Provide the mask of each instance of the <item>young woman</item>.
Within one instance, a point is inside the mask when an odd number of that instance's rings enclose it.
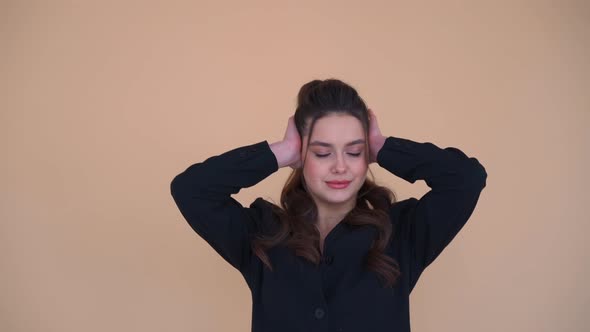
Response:
[[[354,88],[338,79],[313,80],[301,87],[295,114],[289,119],[284,140],[270,144],[266,141],[240,147],[192,165],[173,179],[171,186],[172,197],[189,225],[230,264],[242,274],[252,293],[252,331],[356,331],[410,331],[409,296],[423,270],[433,262],[469,219],[486,184],[487,173],[478,160],[453,147],[442,149],[431,143],[421,143],[398,137],[381,135],[375,114],[369,110]],[[231,197],[242,188],[251,187],[282,167],[294,169],[283,188],[279,207],[259,197],[247,208]],[[391,190],[377,185],[367,177],[368,165],[375,162],[393,174],[410,182],[423,179],[432,190],[419,199],[411,198],[397,202]]]

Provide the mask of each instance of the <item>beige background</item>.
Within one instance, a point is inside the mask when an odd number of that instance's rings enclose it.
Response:
[[[0,284],[0,331],[250,331],[250,293],[240,274],[227,264],[192,231],[175,206],[168,190],[171,179],[193,163],[241,145],[280,140],[300,86],[311,79],[337,77],[354,85],[377,114],[385,134],[459,148],[480,160],[488,172],[488,183],[468,224],[439,258],[426,270],[411,297],[412,331],[584,331],[590,323],[589,248],[585,241],[590,230],[590,218],[582,210],[590,204],[586,171],[590,168],[590,7],[587,1],[368,1],[339,1],[300,2],[256,1],[162,1],[156,2],[2,1],[0,12],[1,43]],[[258,196],[276,200],[289,171],[283,168],[256,186],[244,190],[236,197],[245,205]],[[422,180],[412,185],[376,166],[372,168],[380,183],[390,185],[401,199],[422,195],[429,189]]]

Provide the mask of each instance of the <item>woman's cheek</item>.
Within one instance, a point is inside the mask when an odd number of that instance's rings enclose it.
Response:
[[[309,180],[316,180],[320,177],[321,169],[321,165],[319,165],[317,161],[313,160],[308,160],[308,162],[306,162],[305,169],[304,173]]]
[[[320,163],[318,161],[314,160],[310,160],[309,166],[308,168],[308,172],[311,176],[316,177],[320,175],[321,171],[322,168]]]

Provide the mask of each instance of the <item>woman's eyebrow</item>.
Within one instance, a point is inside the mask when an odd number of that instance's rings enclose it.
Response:
[[[309,144],[311,146],[316,146],[333,147],[333,145],[329,143],[318,141],[314,141]],[[366,140],[362,139],[358,139],[348,143],[347,142],[345,146],[349,146],[359,144],[364,144]]]

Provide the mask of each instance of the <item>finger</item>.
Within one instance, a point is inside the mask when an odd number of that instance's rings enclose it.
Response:
[[[290,132],[292,132],[294,125],[293,116],[291,116],[290,118],[289,116],[287,127],[285,131],[284,139],[285,139],[289,138],[290,134]]]
[[[378,121],[376,116],[374,112],[372,110],[371,112],[371,119],[370,119],[372,123],[374,126],[378,126]]]

